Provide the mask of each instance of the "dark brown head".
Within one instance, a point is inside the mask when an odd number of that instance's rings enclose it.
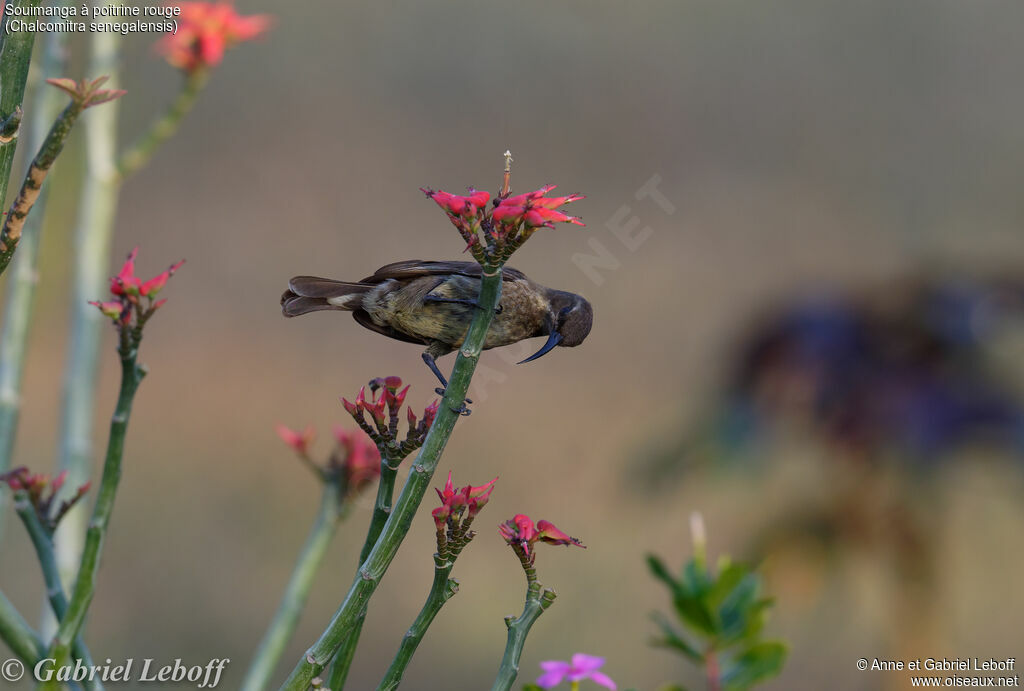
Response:
[[[589,302],[577,294],[561,291],[551,291],[549,297],[555,326],[554,330],[562,335],[558,346],[573,347],[580,345],[588,335],[591,329],[593,320],[593,311]]]
[[[519,364],[531,361],[544,355],[556,346],[573,347],[580,345],[588,335],[592,327],[593,313],[590,303],[581,296],[564,291],[548,290],[548,298],[550,306],[546,328],[548,339],[539,351]]]

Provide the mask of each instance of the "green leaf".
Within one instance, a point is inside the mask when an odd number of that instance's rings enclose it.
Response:
[[[711,576],[706,568],[695,559],[690,559],[684,566],[681,582],[682,586],[691,593],[696,596],[702,597],[709,592],[713,584]]]
[[[708,637],[717,637],[719,628],[713,616],[702,600],[696,597],[689,597],[684,594],[677,597],[672,601],[678,615],[683,622],[700,633]]]
[[[758,593],[760,589],[760,580],[757,575],[748,572],[739,579],[730,590],[721,603],[718,611],[721,622],[721,630],[724,638],[733,640],[743,635],[749,628],[751,618],[757,619],[761,610],[756,607]]]
[[[520,691],[544,691],[541,687],[534,683],[530,683],[524,685]]]
[[[670,622],[660,613],[653,613],[652,618],[662,631],[664,637],[655,640],[654,644],[661,647],[671,648],[678,651],[698,664],[702,663],[704,657],[673,628]]]
[[[729,691],[743,691],[760,682],[777,675],[781,670],[788,652],[786,645],[779,641],[763,641],[752,646],[735,658],[726,667],[722,677],[723,687]]]
[[[646,558],[648,567],[654,577],[663,582],[672,590],[674,594],[679,590],[679,583],[674,579],[662,560],[655,555],[649,554]]]

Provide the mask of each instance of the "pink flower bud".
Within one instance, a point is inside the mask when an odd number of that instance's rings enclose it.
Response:
[[[581,226],[585,225],[577,217],[571,216],[557,210],[541,207],[530,209],[525,216],[526,225],[533,227],[549,226],[557,222],[566,222]]]
[[[383,427],[386,423],[385,418],[385,413],[386,397],[383,395],[372,403],[364,403],[365,409],[373,418],[378,425]]]
[[[541,207],[549,209],[554,209],[565,204],[580,200],[585,199],[585,195],[576,194],[573,194],[561,197],[549,198],[543,197],[532,200],[532,206],[537,207]]]
[[[446,505],[435,508],[431,513],[437,530],[442,530],[451,514],[450,508]]]
[[[297,453],[304,456],[308,454],[308,448],[315,435],[315,429],[311,426],[307,426],[305,430],[301,432],[292,429],[282,424],[278,424],[276,430],[279,437],[290,447]]]
[[[171,266],[165,271],[153,278],[140,285],[139,292],[142,296],[147,296],[151,297],[156,295],[165,285],[167,281],[175,272],[179,268],[185,263],[185,259]]]
[[[518,224],[526,212],[526,207],[519,205],[514,205],[508,204],[507,200],[494,209],[492,214],[492,218],[495,223],[506,224]]]
[[[134,265],[138,250],[136,246],[128,256],[119,273],[115,277],[111,278],[110,292],[114,295],[120,296],[125,295],[139,295],[140,280],[134,276]]]
[[[436,400],[424,410],[423,417],[423,422],[426,429],[430,428],[436,416],[438,410],[439,402],[440,401]]]
[[[573,545],[586,548],[578,539],[569,536],[560,530],[550,522],[545,520],[541,520],[536,523],[537,531],[537,539],[550,544],[561,545]]]
[[[91,301],[87,303],[96,306],[104,316],[111,318],[115,322],[122,321],[123,317],[126,311],[130,319],[130,309],[126,305],[119,301],[107,301],[103,302],[95,301]]]

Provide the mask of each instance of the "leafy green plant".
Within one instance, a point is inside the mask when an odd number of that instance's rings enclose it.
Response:
[[[649,554],[647,562],[652,574],[667,586],[670,592],[675,616],[681,626],[677,627],[664,614],[656,613],[652,616],[662,632],[655,640],[656,645],[674,650],[704,670],[708,691],[738,691],[746,689],[777,675],[783,667],[788,651],[785,643],[778,640],[767,640],[760,637],[774,599],[764,596],[762,579],[755,569],[722,556],[714,570],[708,565],[704,527],[699,514],[694,514],[691,524],[694,543],[694,554],[684,565],[678,577],[674,576],[659,557]],[[686,691],[677,685],[669,688]]]

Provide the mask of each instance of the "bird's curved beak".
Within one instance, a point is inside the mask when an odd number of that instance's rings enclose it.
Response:
[[[562,339],[562,334],[556,330],[552,330],[545,344],[536,353],[516,364],[523,364],[539,358],[546,354],[556,346],[559,344]]]

